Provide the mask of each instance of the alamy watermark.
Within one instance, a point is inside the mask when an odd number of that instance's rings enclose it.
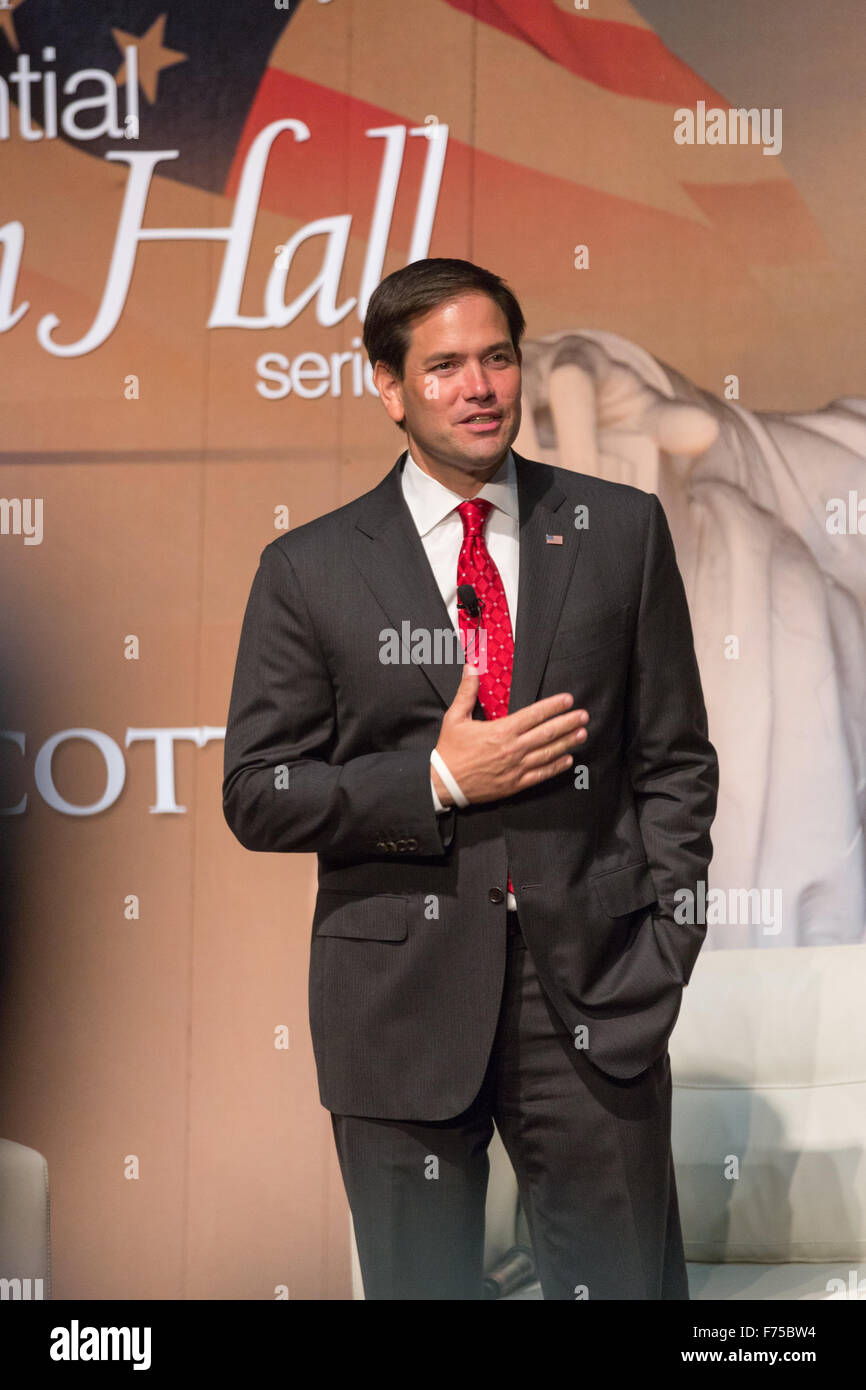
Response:
[[[679,108],[674,111],[674,142],[681,145],[733,145],[762,144],[764,155],[776,156],[782,152],[782,108],[707,108],[706,102],[698,101],[695,109]]]
[[[481,675],[487,672],[487,628],[481,627],[467,630],[465,634],[465,649],[460,635],[454,628],[412,628],[408,619],[401,623],[399,634],[395,628],[382,629],[379,634],[379,659],[382,664],[448,665],[469,663],[476,666]]]
[[[778,935],[782,928],[782,889],[754,888],[708,889],[705,881],[699,880],[696,884],[696,892],[686,888],[676,890],[674,897],[676,905],[673,916],[677,924],[732,925],[761,925],[764,935]]]

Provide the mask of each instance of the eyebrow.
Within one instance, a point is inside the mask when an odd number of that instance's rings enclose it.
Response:
[[[446,360],[458,359],[465,355],[458,352],[444,350],[430,355],[423,360],[421,366],[426,367],[439,361]],[[484,349],[483,356],[491,352],[502,349],[514,350],[513,345],[510,339],[506,339],[493,344]]]

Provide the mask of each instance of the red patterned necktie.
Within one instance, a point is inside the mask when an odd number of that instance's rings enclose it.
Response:
[[[459,632],[465,652],[467,648],[467,634],[482,628],[486,631],[486,671],[480,675],[478,698],[488,720],[507,715],[513,664],[513,635],[510,615],[501,575],[489,552],[483,536],[484,526],[493,505],[487,498],[462,502],[457,508],[463,524],[464,538],[457,565],[457,585],[468,584],[472,586],[481,605],[480,619],[469,618],[462,607],[458,609]],[[474,655],[476,664],[484,651],[475,644]],[[512,879],[508,875],[508,891],[513,892]]]

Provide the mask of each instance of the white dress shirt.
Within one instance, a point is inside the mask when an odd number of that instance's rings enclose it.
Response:
[[[457,599],[457,565],[464,538],[462,520],[456,508],[466,499],[446,487],[418,466],[408,450],[401,481],[403,493],[455,631],[459,634]],[[516,622],[519,564],[519,509],[516,468],[511,449],[493,477],[472,500],[487,499],[493,503],[484,531],[487,548],[501,576],[509,609],[513,636],[516,631]],[[436,793],[431,776],[431,790],[437,814],[445,811]],[[506,904],[510,910],[517,910],[514,896],[509,891]]]

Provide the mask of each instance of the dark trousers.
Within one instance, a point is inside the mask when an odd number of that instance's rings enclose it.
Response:
[[[485,1203],[489,1169],[487,1151],[495,1122],[516,1173],[545,1300],[652,1300],[689,1298],[670,1143],[671,1076],[668,1052],[638,1076],[624,1081],[602,1074],[580,1051],[543,991],[514,913],[508,913],[508,964],[496,1034],[482,1088],[469,1109],[445,1122],[421,1123],[331,1114],[337,1150],[352,1213],[366,1300],[476,1300],[482,1297]]]

